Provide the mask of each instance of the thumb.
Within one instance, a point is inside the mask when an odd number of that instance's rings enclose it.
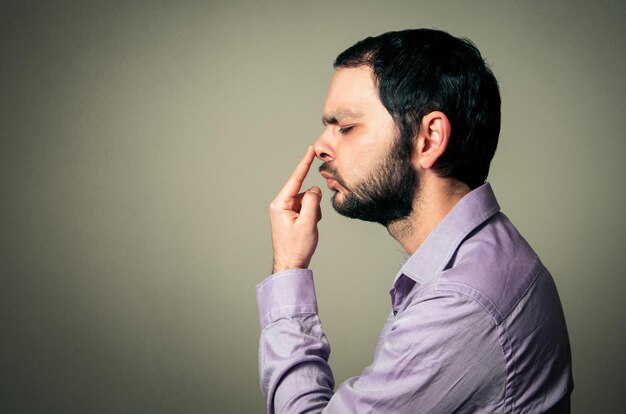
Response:
[[[300,219],[304,222],[314,225],[318,222],[321,217],[318,213],[320,203],[322,196],[321,190],[315,186],[310,189],[304,194],[301,202]]]

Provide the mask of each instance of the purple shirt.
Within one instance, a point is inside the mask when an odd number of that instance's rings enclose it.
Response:
[[[433,231],[419,249],[410,257],[397,274],[391,290],[392,310],[384,326],[377,345],[373,362],[360,376],[349,379],[335,391],[332,372],[327,362],[330,350],[318,316],[312,272],[306,269],[289,270],[274,274],[257,286],[257,299],[262,330],[260,344],[260,375],[269,413],[522,413],[569,412],[569,396],[573,388],[569,341],[561,304],[552,278],[537,256],[500,209],[489,184],[485,184],[465,196]]]

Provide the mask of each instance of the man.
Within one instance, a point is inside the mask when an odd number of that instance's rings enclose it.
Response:
[[[271,413],[569,413],[569,397],[573,387],[569,343],[563,312],[553,280],[531,248],[502,213],[486,179],[500,130],[500,99],[497,82],[476,48],[469,42],[435,30],[407,30],[365,39],[339,55],[323,111],[324,132],[308,151],[270,206],[275,273],[256,288],[262,328],[260,351],[261,384]],[[383,224],[410,256],[397,274],[391,291],[392,309],[381,334],[372,364],[358,377],[348,380],[336,390],[328,360],[330,349],[318,317],[312,274],[308,267],[318,241],[321,192],[318,187],[299,192],[315,155],[323,162],[319,170],[333,192],[332,205],[342,215]]]

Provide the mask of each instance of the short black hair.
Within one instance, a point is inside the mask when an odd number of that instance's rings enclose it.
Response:
[[[491,160],[495,154],[500,130],[501,102],[497,81],[477,48],[470,40],[457,38],[443,31],[428,29],[413,29],[386,33],[360,41],[340,54],[333,63],[336,69],[349,67],[368,66],[373,70],[381,101],[393,118],[400,132],[401,137],[408,146],[419,131],[422,118],[432,111],[441,111],[447,116],[451,124],[451,134],[447,149],[434,165],[434,171],[441,177],[452,178],[463,182],[473,189],[484,183],[487,177]]]

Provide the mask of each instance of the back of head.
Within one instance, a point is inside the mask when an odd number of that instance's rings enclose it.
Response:
[[[448,147],[433,168],[439,176],[464,181],[472,190],[484,183],[488,174],[490,162],[496,150],[500,127],[500,97],[497,82],[478,50],[469,40],[456,38],[442,31],[426,29],[415,29],[388,33],[362,40],[340,54],[335,61],[334,68],[365,66],[371,67],[375,75],[381,101],[392,116],[406,145],[412,145],[413,139],[419,130],[422,117],[433,111],[442,111],[452,124]]]

